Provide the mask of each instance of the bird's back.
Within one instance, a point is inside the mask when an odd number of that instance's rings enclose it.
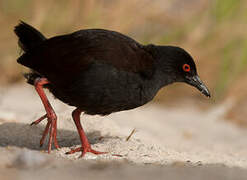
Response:
[[[43,75],[51,81],[62,84],[61,79],[67,80],[67,82],[73,80],[78,74],[87,69],[94,63],[99,63],[108,64],[118,69],[136,73],[141,73],[149,77],[152,73],[153,58],[149,53],[144,50],[143,46],[132,39],[122,34],[117,32],[99,29],[89,29],[87,30],[81,30],[67,35],[57,36],[46,40],[38,46],[22,55],[18,60],[19,63],[36,71]],[[62,79],[61,76],[65,76]]]

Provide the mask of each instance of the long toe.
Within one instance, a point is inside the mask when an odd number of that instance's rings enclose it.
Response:
[[[72,154],[77,152],[81,152],[80,158],[85,156],[86,153],[89,152],[97,155],[109,153],[107,152],[103,152],[97,151],[93,149],[90,147],[85,148],[81,147],[73,149],[72,149],[68,152],[65,153],[68,154]]]
[[[46,137],[49,133],[48,151],[48,153],[50,153],[52,144],[53,143],[56,149],[59,149],[60,147],[57,140],[57,126],[56,122],[54,122],[52,123],[53,120],[50,119],[49,118],[47,123],[41,139],[40,142],[40,147],[42,147],[44,143]]]
[[[81,147],[73,149],[72,149],[68,152],[64,153],[68,155],[69,154],[74,154],[74,153],[82,151],[84,149]]]
[[[31,125],[37,125],[38,124],[46,118],[47,118],[47,114],[44,115],[35,121],[34,121],[29,125],[33,126]]]

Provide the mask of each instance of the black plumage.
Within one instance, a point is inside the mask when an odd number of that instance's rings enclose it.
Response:
[[[57,98],[69,105],[77,107],[81,111],[91,115],[106,115],[111,113],[135,108],[143,105],[152,100],[155,95],[162,87],[175,82],[185,82],[196,87],[207,96],[210,96],[209,92],[204,84],[202,83],[197,74],[196,66],[192,58],[186,51],[179,47],[169,46],[143,45],[128,37],[120,33],[102,29],[90,29],[77,31],[73,33],[54,37],[47,39],[38,31],[26,23],[22,22],[15,28],[15,32],[19,38],[20,47],[25,51],[23,55],[18,58],[17,62],[33,70],[26,75],[29,83],[34,84],[36,78],[46,78],[49,82],[46,86],[52,93]]]

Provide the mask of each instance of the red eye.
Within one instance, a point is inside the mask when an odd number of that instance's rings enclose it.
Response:
[[[190,72],[190,65],[186,64],[183,65],[183,70],[186,72]]]

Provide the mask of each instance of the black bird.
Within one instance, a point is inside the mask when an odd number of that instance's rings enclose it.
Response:
[[[37,124],[47,117],[48,121],[40,143],[42,147],[45,138],[49,131],[48,152],[50,152],[53,141],[56,148],[59,148],[56,137],[57,131],[57,117],[42,88],[48,88],[51,93],[57,98],[68,105],[77,107],[71,114],[76,125],[82,145],[82,147],[71,150],[68,154],[81,151],[81,157],[87,152],[98,154],[102,153],[91,148],[80,122],[80,118],[81,112],[91,115],[107,115],[115,112],[127,110],[139,107],[151,101],[160,89],[165,86],[177,82],[184,82],[195,87],[205,95],[210,98],[210,93],[197,74],[196,66],[191,56],[182,48],[171,46],[142,45],[129,37],[117,32],[101,29],[90,29],[80,30],[73,33],[64,35],[47,38],[34,28],[23,22],[19,23],[14,30],[19,39],[19,45],[24,52],[16,61],[32,70],[25,75],[28,83],[34,86],[42,101],[46,111],[46,114],[31,124]]]

